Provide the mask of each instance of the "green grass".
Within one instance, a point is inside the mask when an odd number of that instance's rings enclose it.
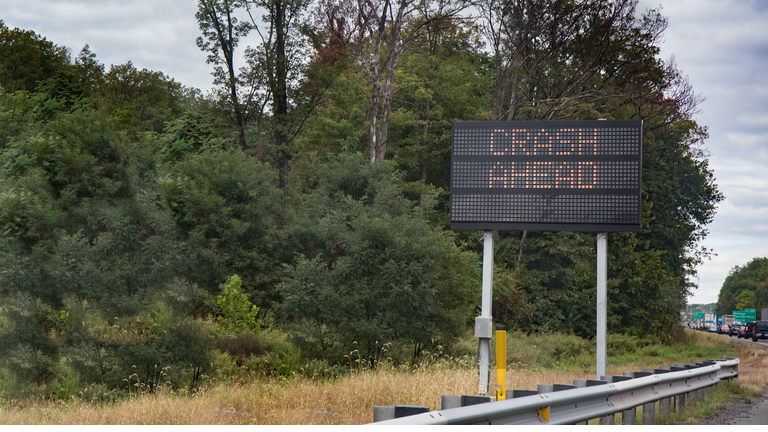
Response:
[[[737,354],[733,347],[725,341],[720,341],[692,332],[686,332],[679,341],[663,346],[657,338],[649,337],[644,338],[619,334],[608,334],[607,342],[608,369],[613,365],[656,365],[680,363],[686,363]],[[527,334],[515,331],[507,333],[507,362],[510,367],[537,370],[570,371],[593,371],[595,366],[595,342],[572,335],[556,333]],[[491,351],[495,353],[495,346]]]

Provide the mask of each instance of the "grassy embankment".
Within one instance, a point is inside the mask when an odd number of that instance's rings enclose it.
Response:
[[[372,421],[372,405],[408,404],[428,406],[433,410],[439,408],[441,394],[475,394],[478,379],[471,354],[453,356],[441,353],[427,353],[415,367],[393,366],[385,361],[374,364],[356,360],[353,352],[350,358],[351,371],[336,378],[317,379],[298,372],[289,377],[276,378],[250,372],[244,368],[219,373],[217,378],[209,378],[207,384],[196,391],[161,389],[150,393],[142,383],[134,383],[130,398],[107,402],[93,402],[77,397],[64,401],[29,400],[23,401],[0,399],[0,424],[360,424]],[[674,346],[663,346],[620,335],[609,337],[609,373],[618,374],[627,371],[732,355],[741,357],[740,378],[711,392],[707,402],[673,417],[672,421],[712,414],[736,393],[748,400],[759,395],[768,383],[768,361],[764,357],[768,352],[725,340],[714,335],[686,331]],[[530,336],[512,332],[508,337],[507,389],[535,389],[538,383],[568,383],[577,378],[594,378],[594,348],[592,343],[572,336],[549,334]],[[452,352],[474,350],[474,341],[468,337]],[[495,388],[495,369],[491,385]]]

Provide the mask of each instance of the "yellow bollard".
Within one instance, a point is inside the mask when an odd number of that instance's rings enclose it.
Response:
[[[496,401],[506,400],[506,388],[505,384],[506,374],[506,327],[502,325],[497,325],[496,330],[496,354],[497,376],[497,380]]]

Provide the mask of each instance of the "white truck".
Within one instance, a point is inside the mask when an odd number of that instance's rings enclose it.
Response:
[[[730,326],[732,323],[736,322],[736,319],[734,315],[723,315],[722,318],[722,324]]]

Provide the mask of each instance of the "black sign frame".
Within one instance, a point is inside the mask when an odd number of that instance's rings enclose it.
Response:
[[[642,120],[574,120],[565,121],[454,122],[452,141],[450,209],[451,229],[639,232],[641,227],[642,153]]]

